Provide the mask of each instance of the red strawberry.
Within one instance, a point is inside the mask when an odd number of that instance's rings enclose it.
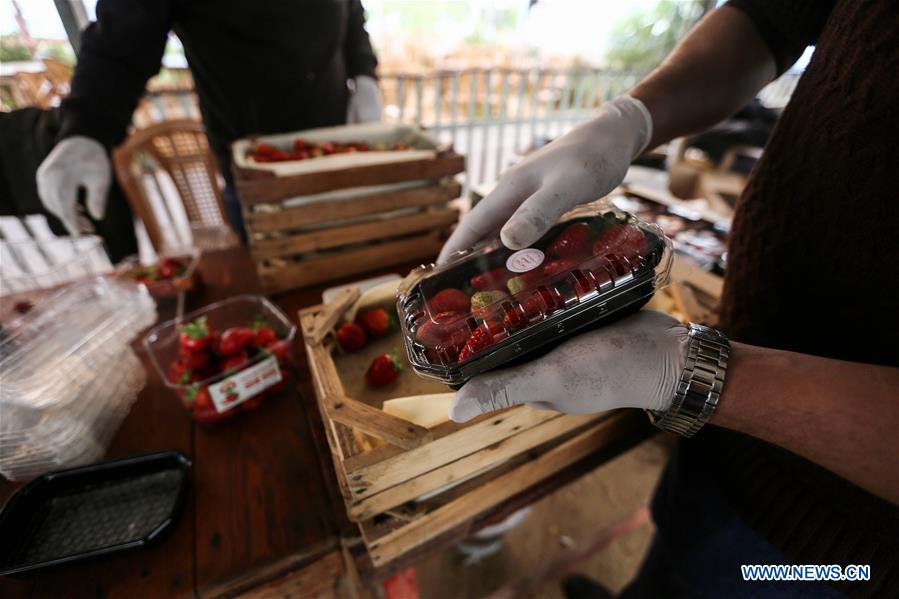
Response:
[[[504,267],[498,267],[486,272],[473,276],[470,280],[471,287],[476,291],[504,291],[509,280],[514,275]]]
[[[187,405],[192,409],[202,408],[215,409],[210,395],[206,387],[191,386],[185,389],[182,398]]]
[[[363,312],[357,316],[356,321],[361,326],[373,337],[382,337],[387,335],[392,329],[394,325],[394,319],[387,311],[382,308],[375,308],[370,310]]]
[[[522,328],[536,318],[543,317],[560,308],[564,307],[564,301],[559,293],[544,286],[540,286],[535,290],[526,294],[521,301],[519,306],[509,308],[504,316],[503,323],[507,328],[514,330]]]
[[[367,335],[365,331],[361,326],[354,322],[348,322],[341,325],[336,332],[336,337],[338,342],[345,351],[352,352],[357,350],[363,347],[367,340]]]
[[[184,363],[179,360],[171,364],[168,371],[168,379],[170,383],[185,384],[190,383],[192,376],[192,372]]]
[[[218,351],[225,356],[230,356],[236,354],[241,351],[254,341],[256,334],[252,329],[244,327],[233,327],[224,331],[221,336],[219,343]]]
[[[245,350],[230,356],[222,361],[220,365],[221,372],[225,372],[237,370],[249,363],[249,357]]]
[[[463,292],[457,289],[451,288],[447,288],[437,293],[428,301],[428,305],[432,313],[449,312],[465,312],[469,311],[471,302],[468,296]]]
[[[296,151],[305,151],[307,147],[307,143],[304,139],[300,138],[296,138],[293,142],[293,149]]]
[[[503,332],[501,327],[489,324],[485,322],[476,328],[471,334],[463,347],[459,353],[458,358],[458,362],[464,362],[493,344],[496,336]]]
[[[471,313],[473,317],[484,320],[488,319],[492,314],[491,307],[504,299],[508,298],[508,294],[502,291],[482,291],[474,294],[471,299]]]
[[[259,314],[249,323],[248,328],[255,332],[255,336],[251,344],[260,348],[277,339],[277,335],[273,328],[269,326],[263,315]]]
[[[617,254],[629,258],[641,256],[646,253],[646,238],[640,229],[630,224],[617,224],[606,229],[594,242],[592,250],[594,256],[605,256],[609,254]]]
[[[579,260],[570,258],[562,259],[551,261],[544,266],[543,273],[546,280],[556,276],[567,272],[577,267]]]
[[[547,255],[554,258],[582,258],[590,254],[590,243],[592,236],[590,228],[586,223],[575,223],[565,227],[547,248]]]
[[[274,355],[279,363],[279,364],[283,364],[286,360],[289,354],[290,347],[290,343],[286,340],[276,340],[266,345],[264,349]]]
[[[372,387],[384,387],[397,379],[402,369],[400,362],[393,354],[382,354],[373,360],[365,374],[365,379],[367,384]]]
[[[199,352],[205,349],[209,342],[209,331],[206,316],[198,318],[192,322],[181,326],[179,338],[179,351],[182,350],[189,352]]]
[[[185,350],[183,347],[179,347],[179,354],[181,361],[187,369],[195,371],[202,369],[209,363],[210,359],[209,353],[206,350],[193,352]]]
[[[450,312],[444,312],[433,315],[418,328],[416,335],[417,339],[426,346],[436,347],[449,345],[459,341],[463,343],[469,334],[469,330],[466,322],[467,317],[466,313]]]

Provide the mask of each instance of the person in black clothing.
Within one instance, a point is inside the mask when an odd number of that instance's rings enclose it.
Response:
[[[731,115],[795,62],[809,44],[816,49],[735,206],[718,328],[685,326],[665,314],[644,310],[608,326],[575,335],[539,359],[475,377],[457,392],[449,413],[458,422],[519,403],[570,413],[594,413],[616,408],[645,408],[659,427],[685,436],[674,452],[652,502],[656,534],[644,564],[621,598],[727,597],[899,597],[899,261],[896,242],[899,225],[899,119],[895,113],[899,102],[899,3],[888,0],[734,0],[706,15],[658,68],[626,94],[601,104],[597,115],[515,165],[460,224],[440,254],[444,261],[498,230],[507,248],[518,250],[532,245],[571,207],[607,195],[622,181],[631,161],[649,147],[702,130]],[[626,226],[603,238],[627,257],[639,241]],[[601,591],[581,580],[568,585],[569,597],[602,597]],[[773,576],[791,580],[753,580],[752,566],[786,566]]]
[[[147,80],[158,72],[169,32],[174,31],[182,42],[193,76],[209,141],[226,183],[225,204],[236,230],[244,230],[230,171],[229,145],[248,134],[266,134],[380,119],[381,102],[375,75],[377,61],[365,28],[361,0],[157,0],[100,0],[96,8],[97,20],[82,33],[82,45],[69,96],[62,102],[59,142],[38,170],[37,186],[45,208],[60,219],[73,234],[78,233],[77,189],[85,188],[88,213],[98,221],[104,214],[111,173],[108,151],[122,141]],[[355,91],[351,94],[347,82],[352,80]]]

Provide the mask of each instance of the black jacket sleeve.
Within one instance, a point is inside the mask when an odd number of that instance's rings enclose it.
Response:
[[[727,5],[741,10],[751,19],[762,37],[771,50],[776,60],[778,76],[786,71],[808,46],[815,44],[834,6],[835,0],[730,0]]]
[[[377,59],[371,45],[370,39],[365,27],[365,21],[364,10],[360,0],[349,0],[348,20],[344,48],[344,53],[348,78],[364,75],[371,77],[376,77],[375,70],[377,66]]]
[[[86,28],[82,35],[82,44],[69,95],[61,104],[62,122],[59,139],[76,135],[83,135],[96,139],[108,148],[115,146],[124,138],[135,108],[149,78],[158,73],[171,22],[171,0],[99,0],[96,7],[97,20]]]

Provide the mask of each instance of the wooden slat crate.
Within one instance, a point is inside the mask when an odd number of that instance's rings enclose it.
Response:
[[[452,177],[465,169],[464,157],[451,150],[444,149],[424,158],[280,176],[266,170],[235,167],[234,172],[249,238],[249,246],[265,290],[270,293],[321,283],[393,264],[434,257],[458,219],[458,211],[448,203],[461,196],[461,187]],[[284,200],[317,194],[328,194],[327,199],[303,204]],[[370,193],[359,196],[359,188],[374,187]],[[408,182],[421,182],[410,188]]]
[[[447,422],[428,429],[388,413],[360,397],[351,397],[345,390],[353,384],[338,370],[333,329],[358,297],[358,291],[352,288],[328,304],[300,311],[300,320],[317,399],[322,414],[348,518],[357,523],[374,567],[381,567],[491,510],[516,494],[593,453],[629,438],[646,437],[648,426],[645,416],[634,410],[595,415],[566,415],[522,406],[483,416],[463,425]],[[375,448],[365,442],[365,434],[385,441]]]

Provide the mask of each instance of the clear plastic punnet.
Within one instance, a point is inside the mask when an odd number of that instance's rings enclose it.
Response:
[[[52,469],[86,463],[99,459],[145,383],[146,377],[143,367],[130,345],[131,341],[156,319],[155,304],[143,287],[130,282],[97,276],[74,284],[41,301],[25,315],[3,325],[0,354],[0,473],[11,479],[28,478]]]
[[[570,211],[533,246],[517,251],[506,248],[498,239],[467,252],[460,252],[445,265],[426,265],[412,271],[401,284],[397,296],[397,307],[410,364],[418,374],[443,381],[456,389],[480,373],[531,359],[584,328],[602,325],[635,311],[645,304],[659,287],[667,283],[672,258],[671,244],[659,227],[642,222],[604,200]]]
[[[149,331],[143,341],[160,377],[179,399],[195,420],[202,424],[212,424],[244,411],[258,407],[266,397],[284,387],[291,374],[292,346],[296,329],[280,309],[263,297],[252,295],[240,295],[206,306],[182,317],[160,324]]]

